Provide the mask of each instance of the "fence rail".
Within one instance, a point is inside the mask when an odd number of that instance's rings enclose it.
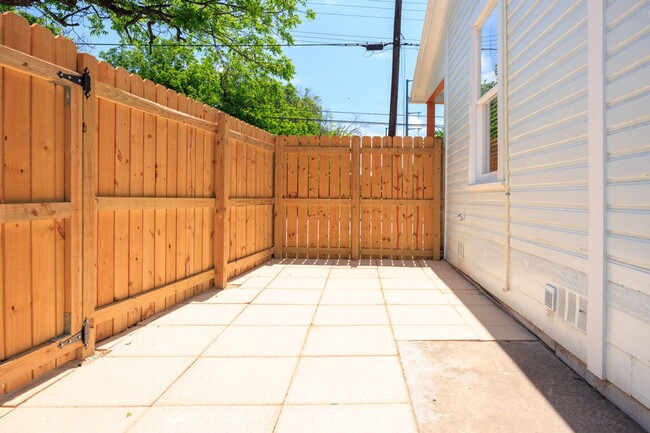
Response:
[[[72,42],[8,12],[0,16],[0,171],[0,383],[0,394],[10,392],[61,364],[93,354],[95,343],[212,286],[223,288],[231,278],[265,262],[273,256],[302,255],[325,257],[435,257],[439,254],[438,207],[436,199],[439,146],[432,139],[399,140],[350,137],[276,137],[217,110],[80,52]],[[89,92],[59,74],[80,74],[88,70],[92,86]],[[91,338],[66,344],[70,337],[86,327]]]

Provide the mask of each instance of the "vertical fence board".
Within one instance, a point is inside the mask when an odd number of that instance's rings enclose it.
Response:
[[[413,176],[414,194],[416,199],[424,199],[424,194],[423,184],[424,178],[424,156],[421,154],[414,154],[414,169]],[[414,250],[422,250],[423,248],[423,208],[419,205],[415,210],[414,235]],[[414,148],[423,148],[423,140],[419,137],[414,137]]]
[[[224,113],[219,113],[217,120],[218,132],[215,138],[216,154],[216,164],[214,169],[215,187],[215,193],[217,201],[215,215],[215,242],[214,246],[215,252],[215,286],[220,289],[226,287],[228,276],[228,269],[227,269],[230,247],[230,227],[227,218],[229,207],[228,201],[231,194],[230,190],[231,166],[230,162],[231,158],[230,151],[231,145],[229,136],[230,132],[230,116]]]
[[[305,198],[309,197],[309,185],[308,181],[309,167],[309,155],[302,153],[298,155],[298,170],[299,174],[298,181],[298,198]],[[297,206],[298,218],[298,247],[308,247],[308,206]],[[304,136],[293,137],[294,141],[292,140],[288,145],[295,145],[306,146],[308,143],[308,137]]]
[[[157,116],[156,119],[156,143],[155,187],[156,197],[167,197],[167,156],[168,148],[167,144],[168,134],[168,120]],[[155,209],[155,255],[154,259],[155,287],[163,286],[166,282],[166,211],[163,209]],[[158,85],[156,87],[156,102],[162,105],[166,105],[167,101],[166,94],[167,89]],[[155,307],[156,312],[162,311],[165,307],[166,301],[158,300]]]
[[[319,155],[316,153],[312,153],[308,155],[309,160],[308,167],[308,194],[309,198],[318,198],[319,190]],[[310,205],[308,208],[308,218],[309,222],[308,233],[308,246],[311,248],[318,248],[319,244],[318,240],[319,206]],[[311,147],[316,147],[319,143],[318,137],[309,136],[307,140],[307,145]],[[317,258],[319,254],[309,253],[309,258]]]
[[[403,199],[403,154],[396,154],[391,156],[392,160],[392,199]],[[390,246],[391,250],[397,250],[404,235],[402,214],[403,210],[403,206],[390,206],[392,219],[392,236]],[[393,137],[393,148],[403,149],[403,141],[401,137]]]
[[[176,280],[176,209],[168,207],[165,211],[165,282],[172,282]],[[177,144],[178,138],[178,122],[169,120],[167,128],[167,184],[166,197],[177,197],[177,178],[178,156]],[[178,94],[171,90],[166,90],[166,106],[173,109],[177,109]],[[168,308],[176,303],[176,298],[173,294],[166,299],[166,307]]]
[[[187,267],[187,243],[186,238],[187,210],[186,208],[177,209],[176,222],[176,256],[175,260],[176,272],[176,278],[180,280],[188,276]],[[179,123],[177,128],[177,197],[187,197],[187,125],[183,123]],[[187,97],[179,93],[177,103],[177,109],[183,113],[187,113]],[[177,301],[181,301],[191,294],[190,290],[177,293]]]
[[[360,202],[359,206],[362,212],[361,223],[361,249],[369,249],[373,246],[371,244],[372,222],[372,210],[370,206],[363,206]],[[361,193],[361,198],[371,198],[371,189],[372,180],[371,176],[372,172],[372,156],[370,153],[361,154],[362,162]],[[361,149],[370,149],[372,145],[371,137],[363,137],[361,141]]]
[[[285,162],[284,146],[287,140],[285,136],[278,136],[275,141],[276,146],[275,161],[275,178],[274,182],[275,194],[274,244],[274,257],[277,259],[283,257],[283,247],[290,246],[295,242],[296,230],[295,212],[293,212],[293,207],[287,211],[283,201],[283,197],[291,197],[296,193],[297,185],[297,181],[295,173],[296,169],[296,161],[295,154],[289,156],[289,164]],[[288,173],[284,171],[288,169]]]
[[[116,104],[115,109],[115,158],[114,162],[115,168],[114,191],[114,196],[128,196],[130,187],[130,115],[129,108],[122,105]],[[113,296],[114,300],[121,300],[129,295],[129,211],[116,211],[114,218],[114,291]],[[130,79],[129,74],[124,68],[116,68],[115,73],[115,79],[117,88],[130,93]],[[114,318],[113,333],[118,333],[127,328],[127,314]]]
[[[31,119],[38,119],[38,127],[31,127],[31,201],[39,202],[54,202],[56,197],[55,157],[57,129],[65,133],[66,127],[55,128],[56,113],[64,111],[63,100],[57,101],[54,85],[42,79],[31,78]],[[46,220],[31,222],[31,245],[32,257],[30,273],[32,277],[32,345],[36,346],[56,336],[56,291],[51,289],[56,286],[56,221]],[[56,57],[54,37],[49,30],[35,25],[31,30],[31,55],[53,63]],[[62,104],[57,107],[57,102]]]
[[[142,111],[130,109],[130,152],[129,175],[130,179],[129,186],[129,197],[143,197],[144,153],[144,120]],[[143,288],[143,210],[131,210],[129,214],[129,271],[128,296],[132,296],[141,293]],[[133,74],[130,78],[131,93],[139,97],[144,97],[144,84],[142,78]],[[138,308],[128,314],[128,326],[133,326],[142,319],[142,309]]]
[[[342,183],[347,181],[347,179],[341,180],[341,162],[345,155],[335,153],[330,155],[329,188],[329,192],[328,196],[334,198],[341,198]],[[344,243],[342,231],[340,229],[341,225],[340,220],[340,213],[341,206],[337,204],[330,205],[329,228],[329,247],[334,248],[347,247],[347,238]],[[330,145],[336,147],[342,147],[341,137],[330,137]],[[330,257],[339,258],[342,256],[338,254],[330,254]]]
[[[101,196],[113,196],[115,185],[115,104],[101,99],[98,106],[98,132],[99,136],[97,166],[101,168],[97,170],[98,183],[97,194]],[[97,306],[108,305],[114,301],[114,241],[115,237],[114,230],[114,212],[108,211],[100,211],[97,218]],[[101,62],[98,68],[98,81],[115,86],[115,72],[111,65]],[[111,320],[106,323],[97,324],[97,339],[100,340],[113,334],[113,321]]]
[[[352,137],[351,144],[352,153],[351,154],[351,168],[347,158],[344,165],[346,175],[351,171],[351,186],[350,190],[352,200],[352,204],[350,211],[347,215],[348,226],[350,227],[351,245],[351,258],[356,261],[361,257],[359,252],[361,239],[360,228],[362,223],[361,219],[360,196],[360,175],[361,177],[360,157],[361,141],[359,137]]]
[[[143,193],[144,197],[156,197],[156,154],[157,126],[156,117],[148,113],[144,113],[143,159]],[[143,248],[142,260],[143,266],[143,290],[151,290],[156,286],[155,262],[156,254],[155,241],[156,239],[155,210],[143,210]],[[147,100],[156,101],[156,91],[155,84],[148,80],[144,80],[144,96]],[[148,307],[142,314],[144,319],[155,313],[155,303],[151,303]]]
[[[399,249],[409,250],[413,249],[413,214],[414,210],[413,206],[403,206],[401,209],[403,233],[400,239]],[[413,199],[413,155],[405,154],[403,164],[403,170],[402,197],[405,199]],[[405,137],[403,141],[404,148],[409,149],[413,149],[413,142],[412,137]]]
[[[436,172],[434,165],[434,154],[428,153],[423,156],[424,173],[423,182],[423,198],[429,200],[433,200],[434,196],[434,190],[438,189],[434,186],[434,176]],[[423,208],[424,212],[423,245],[423,249],[428,250],[433,250],[433,232],[437,230],[437,226],[433,222],[433,207],[429,206]],[[433,148],[433,141],[432,137],[428,137],[424,140],[423,147],[426,148]]]
[[[393,230],[393,206],[381,206],[381,249],[387,251],[380,256],[391,256],[390,252],[392,244]],[[385,154],[382,157],[382,172],[381,197],[385,199],[391,199],[393,190],[392,177],[392,171],[393,155]],[[382,137],[382,148],[393,148],[393,137]]]
[[[326,153],[320,155],[315,159],[318,163],[319,176],[318,177],[318,193],[317,197],[322,198],[330,198],[329,181],[329,177],[331,176],[330,155]],[[331,205],[323,205],[315,207],[318,215],[318,247],[323,248],[328,248],[329,244],[329,222]],[[320,137],[319,145],[323,147],[331,147],[331,141],[329,136]],[[324,259],[328,257],[328,253],[320,253],[316,256]]]

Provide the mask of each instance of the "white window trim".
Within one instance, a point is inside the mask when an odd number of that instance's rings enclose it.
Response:
[[[506,58],[504,50],[505,26],[503,0],[489,0],[472,27],[472,39],[470,85],[469,136],[470,143],[469,162],[469,182],[470,190],[479,191],[498,191],[503,189],[504,171],[504,126],[505,113],[503,101],[505,84],[505,77],[503,73]],[[479,29],[488,17],[496,5],[499,9],[497,25],[499,30],[499,36],[497,44],[499,55],[499,65],[497,73],[497,85],[485,94],[480,96],[480,83],[481,73],[480,56],[481,38]],[[485,138],[483,121],[483,116],[479,115],[479,110],[484,109],[485,105],[497,93],[499,97],[498,106],[498,170],[494,172],[484,174],[482,169],[484,160]]]

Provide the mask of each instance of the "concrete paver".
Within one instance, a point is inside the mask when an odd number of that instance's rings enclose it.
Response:
[[[125,432],[138,418],[144,414],[146,407],[67,407],[63,408],[31,407],[17,408],[5,417],[0,418],[0,430],[4,432],[82,433],[94,432],[101,433]]]
[[[129,433],[137,433],[198,432],[223,433],[248,433],[252,432],[267,433],[272,433],[281,406],[191,406],[153,407],[135,424]]]
[[[389,326],[313,326],[305,344],[303,356],[340,356],[363,355],[397,355],[397,349]]]
[[[388,325],[389,323],[384,305],[322,305],[318,307],[314,321],[314,325]]]
[[[152,357],[130,358],[105,357],[97,360],[74,371],[26,401],[22,406],[31,407],[61,407],[128,406],[150,406],[191,364],[195,358],[189,357]]]
[[[200,358],[178,379],[156,403],[156,405],[213,405],[236,404],[251,404],[255,405],[282,404],[284,399],[298,358],[239,358]]]
[[[225,326],[156,326],[152,324],[132,334],[130,338],[123,339],[111,348],[107,356],[114,357],[172,357],[179,356],[183,357],[194,356],[199,356],[206,348],[213,341],[225,330]],[[174,344],[169,343],[174,340]]]
[[[213,343],[204,351],[203,356],[220,357],[266,357],[299,356],[303,346],[309,327],[305,326],[231,326]]]
[[[302,357],[286,400],[287,404],[333,404],[356,403],[408,403],[409,399],[398,357]]]
[[[349,290],[325,290],[320,301],[320,305],[384,305],[384,300],[380,290],[367,290],[351,289]]]
[[[316,305],[250,305],[233,323],[233,325],[310,325]]]
[[[275,433],[339,433],[343,432],[366,433],[417,433],[417,429],[412,416],[409,404],[395,404],[365,405],[323,405],[297,406],[287,405],[283,408]]]
[[[446,263],[430,261],[288,259],[271,262],[232,280],[229,290],[212,290],[187,300],[173,310],[154,316],[120,335],[100,343],[96,360],[79,368],[59,369],[26,390],[0,398],[0,431],[17,432],[171,432],[204,431],[236,433],[331,433],[335,432],[380,433],[567,431],[638,432],[641,428],[579,379],[532,335]]]

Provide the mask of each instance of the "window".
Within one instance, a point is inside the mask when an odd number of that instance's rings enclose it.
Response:
[[[500,136],[499,132],[502,121],[500,117],[499,90],[501,86],[501,81],[499,66],[501,59],[501,31],[500,2],[492,0],[488,4],[476,23],[474,29],[473,54],[472,63],[473,67],[471,96],[473,103],[471,120],[472,130],[471,144],[473,161],[470,165],[470,184],[479,184],[499,181],[502,177],[502,161]]]

